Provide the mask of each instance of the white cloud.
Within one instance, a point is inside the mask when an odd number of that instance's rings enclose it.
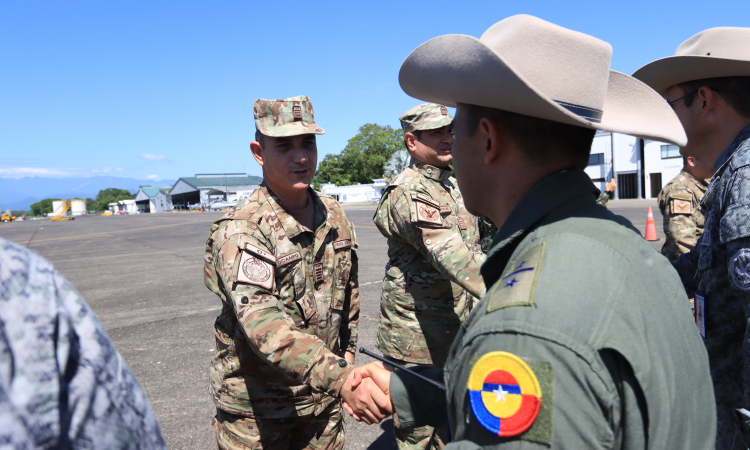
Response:
[[[16,167],[14,168],[0,167],[0,178],[7,178],[38,177],[46,177],[59,178],[79,175],[81,169],[75,168],[51,168],[29,167]]]
[[[161,178],[157,175],[153,174],[146,177],[146,178],[150,180],[157,181],[157,182],[161,180]]]
[[[164,155],[144,154],[140,154],[140,157],[150,161],[167,161],[167,159]]]

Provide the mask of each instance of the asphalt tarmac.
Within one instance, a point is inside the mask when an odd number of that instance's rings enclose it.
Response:
[[[215,409],[208,393],[208,365],[214,351],[213,322],[220,308],[220,302],[203,284],[203,255],[210,226],[222,213],[183,214],[115,216],[109,217],[89,216],[61,222],[35,221],[0,223],[0,237],[26,246],[49,260],[80,292],[92,308],[143,388],[157,417],[170,449],[203,449],[216,448],[213,428],[209,425]],[[375,207],[346,207],[346,214],[355,225],[359,243],[361,296],[360,345],[373,350],[379,314],[380,283],[387,260],[385,240],[371,222]],[[347,419],[347,449],[395,449],[391,419],[378,426],[367,426]],[[646,228],[646,207],[653,206],[658,240],[652,244],[658,249],[663,245],[662,219],[654,200],[611,201],[608,208],[628,219],[643,233]],[[358,354],[357,364],[369,362],[370,358]]]

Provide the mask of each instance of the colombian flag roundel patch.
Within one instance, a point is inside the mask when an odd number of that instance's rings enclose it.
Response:
[[[529,366],[520,358],[510,353],[499,351],[486,353],[475,363],[470,373],[467,385],[471,406],[475,416],[484,428],[501,437],[510,437],[519,435],[529,429],[536,419],[542,404],[542,391],[536,376]]]

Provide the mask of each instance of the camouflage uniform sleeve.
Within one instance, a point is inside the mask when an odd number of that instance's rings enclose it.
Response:
[[[606,206],[609,200],[611,199],[609,193],[606,191],[601,193],[597,200],[597,204],[604,206]]]
[[[284,310],[280,300],[275,294],[274,277],[270,277],[271,286],[269,287],[238,281],[239,263],[244,251],[239,249],[240,235],[248,240],[256,242],[256,246],[262,248],[266,246],[237,228],[234,220],[221,227],[214,234],[222,239],[215,242],[213,261],[219,284],[224,286],[227,301],[231,304],[250,347],[264,361],[277,370],[299,382],[332,396],[338,396],[344,382],[353,368],[347,365],[340,357],[329,350],[323,341],[316,336],[307,334],[295,327],[292,319]],[[273,268],[269,263],[265,268],[273,273]]]
[[[345,309],[348,313],[342,322],[340,330],[341,339],[340,348],[353,353],[356,353],[358,338],[358,327],[360,308],[360,300],[358,278],[358,256],[357,249],[358,245],[355,238],[355,242],[352,254],[352,266],[346,294]],[[354,227],[350,224],[352,231],[352,235],[355,236],[354,231]]]
[[[440,225],[418,220],[416,211],[418,202],[403,192],[392,205],[390,213],[393,225],[397,228],[398,235],[415,248],[444,276],[454,283],[460,286],[473,296],[480,299],[486,292],[485,286],[480,273],[480,268],[484,261],[484,255],[473,252],[462,239],[460,233],[445,225],[445,218]]]
[[[664,199],[664,210],[668,221],[665,231],[668,244],[674,248],[671,249],[677,254],[681,254],[686,253],[695,246],[701,233],[694,218],[695,211],[699,206],[694,200],[692,193],[682,190],[676,190],[668,194]]]

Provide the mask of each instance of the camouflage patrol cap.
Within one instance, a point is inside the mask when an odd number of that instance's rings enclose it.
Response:
[[[298,96],[280,100],[256,99],[253,106],[256,129],[264,135],[274,137],[294,136],[304,134],[325,134],[324,130],[315,124],[312,104],[308,96]]]
[[[420,130],[426,130],[439,128],[451,124],[454,118],[449,115],[447,108],[445,106],[433,103],[424,103],[413,108],[402,114],[399,118],[402,128],[405,133]]]

